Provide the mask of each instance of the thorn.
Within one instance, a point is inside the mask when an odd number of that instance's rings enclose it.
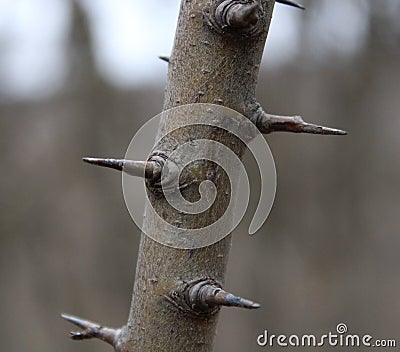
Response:
[[[298,3],[290,0],[276,0],[276,2],[286,5],[287,5],[298,8],[303,10],[307,9],[305,7]]]
[[[317,134],[326,135],[347,135],[347,132],[343,130],[332,128],[322,126],[314,124],[310,124],[303,121],[301,125],[298,126],[298,132],[301,133]]]
[[[259,0],[246,2],[246,3],[236,0],[224,0],[219,4],[215,10],[213,17],[217,26],[220,30],[224,31],[227,27],[233,29],[237,32],[248,35],[256,32],[261,29],[261,26],[257,26],[259,19],[260,12],[262,12],[262,7]]]
[[[331,128],[308,123],[303,121],[303,119],[299,116],[284,116],[270,115],[266,114],[260,122],[261,124],[260,128],[261,132],[265,133],[278,132],[280,131],[296,133],[304,133],[326,135],[346,135],[347,132],[339,129]]]
[[[75,325],[82,329],[82,331],[76,332],[74,331],[70,332],[70,335],[73,340],[82,340],[96,338],[100,339],[116,347],[121,329],[113,329],[106,327],[104,327],[96,323],[86,320],[82,319],[78,317],[66,314],[61,314],[62,318]]]
[[[158,58],[168,63],[170,62],[170,57],[168,56],[159,56]]]
[[[221,289],[219,289],[214,295],[210,295],[210,297],[207,301],[208,304],[212,304],[226,306],[231,306],[244,308],[249,309],[255,309],[260,308],[260,304],[254,302],[250,300],[239,297],[236,296]]]
[[[94,165],[106,167],[116,169],[114,170],[122,171],[123,169],[124,163],[124,159],[109,159],[99,158],[86,157],[82,158],[82,160],[87,163]]]
[[[136,161],[121,159],[98,158],[84,157],[82,160],[87,163],[99,166],[111,168],[120,171],[122,171],[129,175],[134,176],[144,177],[148,179],[155,179],[161,176],[161,172],[162,166],[158,162],[152,161],[145,162],[143,161]]]
[[[188,303],[193,310],[205,313],[208,312],[213,312],[216,308],[221,306],[234,307],[238,307],[248,309],[256,309],[260,307],[260,304],[253,302],[253,301],[236,296],[224,290],[214,280],[206,279],[196,283],[188,288]]]
[[[318,125],[312,124],[306,122],[299,116],[287,116],[271,115],[267,113],[259,105],[256,111],[251,118],[255,123],[261,133],[268,134],[274,132],[281,132],[304,133],[324,135],[347,135],[347,132],[339,129],[331,128]]]
[[[78,317],[62,313],[61,316],[62,318],[75,325],[82,329],[85,329],[89,327],[89,325],[95,325],[95,323],[84,320]]]
[[[251,3],[244,3],[246,4],[240,3],[229,7],[225,15],[226,21],[229,26],[236,28],[248,28],[254,26],[258,22],[259,18],[259,10],[261,9],[261,5],[257,2]]]

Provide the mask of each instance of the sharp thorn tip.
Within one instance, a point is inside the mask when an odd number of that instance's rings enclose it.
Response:
[[[253,302],[252,307],[251,305],[251,309],[257,309],[261,307],[261,305],[257,303]]]
[[[124,162],[124,160],[118,159],[99,158],[87,157],[83,157],[82,160],[87,163],[94,165],[111,168],[121,171],[122,171]]]
[[[306,8],[302,5],[296,2],[289,0],[276,0],[276,2],[286,5],[288,5],[302,10],[306,10]]]
[[[261,307],[261,305],[255,302],[245,299],[239,299],[241,300],[241,304],[239,306],[244,308],[251,309],[256,309]]]
[[[168,63],[169,63],[170,59],[170,57],[166,56],[159,56],[158,58]]]

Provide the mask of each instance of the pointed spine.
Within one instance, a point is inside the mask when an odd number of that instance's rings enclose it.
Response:
[[[300,4],[296,2],[289,0],[276,0],[276,2],[286,5],[294,7],[300,9],[305,10],[306,8]]]
[[[95,338],[99,339],[111,345],[115,348],[117,347],[119,340],[121,329],[115,329],[104,327],[97,323],[92,322],[78,317],[66,314],[62,314],[61,317],[67,321],[79,327],[83,331],[74,331],[70,332],[70,336],[73,340],[77,340],[77,341]]]
[[[211,279],[205,279],[188,286],[186,290],[186,302],[193,311],[200,313],[214,313],[220,306],[233,307],[238,307],[248,309],[255,309],[260,307],[259,304],[247,299],[236,296],[222,289],[222,287],[215,281]]]
[[[210,12],[209,22],[216,30],[222,33],[229,33],[246,37],[259,34],[263,29],[264,20],[261,20],[263,12],[263,8],[260,1],[256,0],[245,2],[237,0],[223,0],[220,4],[216,4],[214,9]]]
[[[230,6],[224,5],[224,4],[217,8],[217,15],[221,17],[222,21],[224,21],[224,25],[233,27],[234,28],[248,28],[254,26],[258,22],[259,18],[258,12],[260,11],[261,7],[257,1],[252,3],[237,3]]]
[[[261,133],[268,134],[274,132],[308,133],[310,134],[329,135],[347,135],[347,132],[342,130],[308,123],[303,120],[300,116],[285,116],[273,115],[266,113],[260,105],[256,103],[255,108],[251,109],[248,117],[257,127]]]
[[[120,171],[122,171],[129,175],[133,176],[144,177],[147,179],[159,179],[161,176],[162,165],[161,165],[156,161],[135,161],[123,159],[101,158],[84,157],[82,160],[87,163],[94,165],[110,168]]]
[[[170,57],[168,56],[159,56],[158,58],[162,60],[163,61],[164,61],[168,63],[170,62]]]

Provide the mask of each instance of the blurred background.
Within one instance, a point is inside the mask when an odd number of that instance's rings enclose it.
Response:
[[[180,0],[147,1],[129,0],[0,0],[0,151],[2,172],[0,186],[0,293],[0,335],[4,351],[110,351],[110,347],[98,341],[76,343],[68,339],[69,325],[58,318],[61,311],[75,314],[113,326],[125,324],[129,309],[137,255],[139,232],[133,223],[124,204],[120,176],[117,172],[91,167],[80,162],[83,155],[122,157],[132,137],[143,123],[161,111],[167,67],[157,56],[168,55],[172,47]],[[396,0],[366,1],[304,0],[305,12],[277,4],[259,77],[258,100],[273,114],[300,114],[309,121],[348,130],[348,137],[277,134],[267,137],[276,161],[278,184],[276,201],[268,221],[255,237],[246,236],[247,222],[235,231],[226,286],[230,291],[262,303],[262,308],[256,311],[222,309],[215,351],[258,351],[255,338],[266,329],[275,334],[333,333],[338,323],[347,323],[350,332],[400,340],[399,210],[400,192],[400,93],[400,3]]]

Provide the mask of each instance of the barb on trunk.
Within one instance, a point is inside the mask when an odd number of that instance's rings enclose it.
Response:
[[[129,175],[133,176],[144,177],[151,180],[160,179],[163,165],[158,161],[153,160],[145,161],[135,161],[123,159],[97,158],[88,157],[84,157],[82,160],[87,163],[95,165],[114,169],[120,171],[122,171]]]
[[[193,311],[200,313],[212,313],[222,306],[233,307],[238,307],[248,309],[255,309],[260,307],[260,304],[253,302],[253,301],[236,296],[222,289],[218,283],[211,279],[203,279],[188,286],[185,291],[187,303]]]
[[[162,56],[162,55],[158,57],[160,59],[168,63],[170,62],[170,57],[168,56]]]
[[[125,173],[132,176],[143,177],[150,182],[151,185],[157,187],[168,187],[179,175],[179,170],[176,164],[172,161],[164,154],[160,152],[156,152],[148,161],[135,161],[124,159],[94,158],[84,157],[83,161],[94,165],[111,168]]]
[[[290,0],[276,0],[276,2],[286,5],[287,5],[298,8],[303,10],[307,9],[305,7],[298,3]]]
[[[232,5],[231,6],[223,4],[217,8],[217,15],[221,16],[221,20],[225,22],[224,24],[235,28],[245,28],[253,26],[258,22],[259,18],[258,12],[260,11],[261,7],[260,3],[256,2],[251,3],[235,3],[231,1]],[[220,9],[221,13],[218,13],[218,9]]]
[[[117,346],[121,329],[114,329],[102,326],[97,323],[92,322],[78,317],[66,314],[62,314],[61,317],[71,323],[77,326],[83,330],[81,331],[74,331],[70,332],[71,338],[74,340],[83,340],[95,338],[99,339],[106,342],[115,347]]]
[[[247,36],[255,35],[263,30],[263,20],[261,20],[263,13],[263,9],[259,0],[254,0],[245,2],[238,0],[224,0],[211,11],[209,19],[211,25],[219,32],[230,32],[236,34]]]
[[[261,133],[268,134],[274,132],[281,132],[304,133],[326,135],[347,135],[347,132],[339,129],[331,128],[305,122],[300,116],[286,116],[272,115],[265,112],[261,106],[257,102],[256,108],[251,110],[249,118],[253,121]]]

